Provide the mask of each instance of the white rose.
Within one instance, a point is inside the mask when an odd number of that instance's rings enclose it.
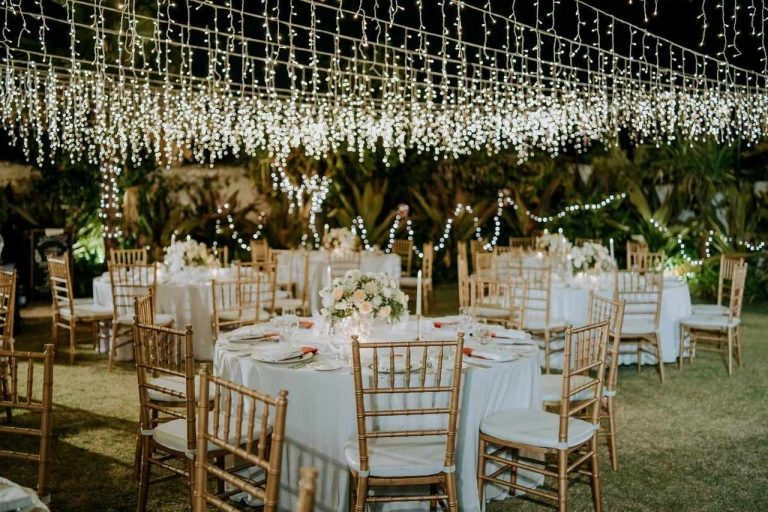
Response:
[[[353,293],[352,298],[353,302],[358,303],[358,304],[364,301],[366,296],[366,292],[362,289],[358,289]]]
[[[382,298],[379,296],[375,296],[372,301],[373,306],[376,308],[380,307],[382,303]]]
[[[333,300],[339,301],[342,298],[344,293],[344,289],[340,287],[335,287],[333,290],[333,296],[332,294]]]
[[[381,318],[388,318],[391,313],[391,308],[388,304],[379,310],[378,316]]]
[[[384,288],[382,291],[382,293],[383,297],[387,298],[391,298],[392,296],[392,289],[390,288]]]

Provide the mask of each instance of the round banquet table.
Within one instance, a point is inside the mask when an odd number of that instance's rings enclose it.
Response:
[[[321,308],[319,291],[325,286],[327,278],[327,270],[329,263],[329,254],[324,250],[310,251],[308,286],[308,297],[311,310],[317,311]],[[379,252],[363,251],[360,256],[360,271],[367,272],[385,273],[389,278],[399,281],[401,274],[401,260],[398,255]],[[291,258],[278,259],[277,277],[279,282],[284,282],[289,279],[303,285],[304,263],[298,252]]]
[[[305,466],[318,468],[320,476],[316,497],[319,510],[346,511],[350,478],[344,455],[344,443],[357,434],[353,375],[349,366],[333,371],[316,371],[306,367],[293,368],[289,365],[262,363],[250,357],[250,353],[227,351],[228,340],[223,336],[217,341],[214,359],[214,374],[250,388],[274,395],[282,389],[289,391],[280,503],[281,510],[292,510],[296,500],[299,468]],[[482,509],[477,492],[476,471],[479,426],[483,418],[498,411],[513,408],[541,409],[540,392],[540,371],[536,346],[507,348],[520,354],[518,359],[505,363],[484,363],[485,367],[470,366],[465,370],[458,426],[456,471],[459,497],[459,509],[463,511],[478,511]],[[393,340],[415,339],[416,324],[412,320],[402,332],[374,330],[370,339]],[[432,320],[422,319],[422,339],[450,339],[455,336],[455,329],[447,326],[440,329],[433,327]],[[299,333],[297,342],[310,344],[321,349],[318,357],[322,358],[330,339],[316,330]],[[400,509],[413,510],[421,503],[388,504],[386,510]],[[540,480],[523,472],[519,477],[522,484],[537,485]],[[489,486],[486,497],[491,499],[504,497],[503,490]]]

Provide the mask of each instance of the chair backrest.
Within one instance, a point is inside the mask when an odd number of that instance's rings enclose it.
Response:
[[[267,243],[267,239],[260,239],[256,240],[252,240],[250,243],[251,253],[251,258],[252,262],[264,262],[269,261],[270,257],[270,249]]]
[[[434,244],[431,242],[426,242],[423,246],[423,255],[421,264],[422,274],[423,279],[430,279],[433,277],[434,255]]]
[[[138,318],[134,316],[134,354],[140,402],[140,428],[145,431],[153,429],[158,423],[170,419],[184,419],[187,423],[187,453],[194,453],[195,443],[195,370],[192,328],[188,324],[184,330],[139,323]],[[184,381],[183,392],[176,385],[174,389],[163,386],[160,378]],[[154,398],[150,400],[150,391],[156,392]],[[168,400],[158,399],[158,396],[167,396]]]
[[[7,458],[34,462],[38,463],[37,493],[41,499],[45,500],[49,493],[49,483],[51,460],[52,405],[53,385],[53,367],[54,345],[46,345],[43,353],[11,351],[0,351],[0,359],[5,359],[4,371],[8,372],[7,379],[9,389],[0,396],[0,410],[15,410],[26,411],[32,414],[39,414],[39,424],[33,427],[25,421],[24,427],[0,424],[0,436],[18,436],[19,441],[33,437],[39,438],[37,450],[31,453],[23,450],[24,442],[10,443],[11,449],[0,449],[0,459]],[[42,363],[42,371],[34,368]]]
[[[455,466],[455,451],[462,372],[463,347],[464,343],[463,334],[458,333],[456,340],[437,341],[369,342],[361,344],[357,336],[352,336],[352,351],[357,417],[358,441],[361,473],[369,471],[370,457],[368,447],[369,441],[384,438],[407,438],[431,436],[445,436],[444,468],[450,472]],[[407,420],[414,415],[430,419],[416,427]],[[398,407],[388,408],[383,404],[389,403],[388,397],[397,401]]]
[[[474,259],[473,262],[474,275],[482,279],[497,279],[498,277],[497,267],[498,255],[491,252],[477,252],[473,254]]]
[[[459,257],[463,257],[467,262],[469,261],[469,257],[467,249],[467,245],[466,241],[460,240],[461,241],[457,241],[457,258]],[[469,272],[469,267],[468,270]]]
[[[498,245],[494,248],[494,252],[499,255],[510,254],[521,259],[524,255],[524,249],[520,246],[498,246]]]
[[[307,312],[308,308],[310,250],[294,249],[292,250],[271,250],[271,256],[272,260],[275,264],[276,282],[276,294],[281,293],[290,298],[300,299],[301,303],[301,309]]]
[[[413,249],[414,245],[412,240],[394,239],[392,247],[392,252],[400,257],[401,261],[401,271],[407,276],[411,275],[413,258]]]
[[[148,263],[148,253],[146,248],[136,248],[134,249],[110,249],[110,263],[124,265],[140,264],[145,265]]]
[[[300,468],[299,492],[299,496],[297,504],[295,508],[295,512],[314,512],[314,501],[317,475],[317,471],[315,468],[307,467]]]
[[[481,317],[489,321],[502,323],[511,328],[522,328],[526,310],[527,283],[519,279],[499,280],[492,280],[482,279],[474,275],[470,282],[470,314],[474,317]]]
[[[335,251],[329,254],[328,264],[331,269],[331,275],[333,278],[345,275],[347,271],[361,268],[361,263],[362,251]]]
[[[572,418],[578,417],[599,427],[600,404],[603,384],[609,322],[605,321],[596,324],[592,324],[579,328],[567,328],[565,333],[564,354],[564,361],[570,361],[570,364],[564,364],[560,408],[559,443],[567,443],[569,423]],[[582,400],[573,400],[574,397],[583,393],[589,397]]]
[[[52,306],[54,312],[61,312],[65,310],[70,314],[70,318],[74,318],[74,302],[72,282],[69,267],[68,257],[66,253],[60,257],[47,256],[47,261],[49,276],[49,283],[51,288]]]
[[[269,317],[268,308],[274,304],[274,284],[271,275],[261,272],[257,272],[246,278],[223,281],[213,280],[211,284],[213,308],[213,335],[217,338],[222,330],[229,330],[246,325],[252,325],[268,321]]]
[[[733,270],[730,293],[729,310],[729,319],[731,320],[736,319],[741,317],[741,313],[743,302],[746,278],[748,269],[748,264],[745,263],[738,266]]]
[[[724,301],[730,297],[730,292],[732,284],[734,270],[739,266],[745,263],[744,257],[730,256],[723,254],[720,258],[720,264],[717,297],[717,305],[725,305]]]
[[[524,329],[528,324],[535,323],[540,324],[542,321],[544,326],[548,326],[551,318],[551,286],[552,270],[550,266],[544,267],[524,267],[522,270],[522,280],[525,282],[527,290],[525,297],[525,316],[523,324]]]
[[[604,388],[610,391],[616,391],[618,372],[619,346],[623,324],[625,305],[624,301],[615,300],[603,297],[592,291],[590,297],[587,320],[587,324],[595,324],[606,321],[608,322],[608,326],[609,346],[606,351],[607,359],[607,377],[604,383]]]
[[[579,237],[575,238],[575,246],[580,247],[587,243],[597,244],[598,245],[602,245],[602,241],[601,239],[589,238],[582,238]]]
[[[663,274],[659,272],[650,272],[644,273],[629,271],[616,271],[615,278],[614,299],[625,303],[623,324],[627,326],[628,322],[648,324],[652,325],[654,330],[658,330],[662,294],[663,290]]]
[[[280,479],[286,422],[287,400],[287,391],[281,390],[276,398],[209,374],[206,367],[200,371],[196,462],[193,511],[204,512],[209,505],[218,510],[233,511],[228,498],[209,492],[208,479],[214,477],[237,489],[263,501],[265,512],[277,511],[280,486]],[[235,457],[246,465],[260,468],[267,477],[263,484],[245,476],[240,470],[243,466],[238,464],[231,470],[222,469],[208,458],[209,445],[214,445],[216,450]],[[259,480],[264,479],[259,471],[255,478]],[[212,401],[213,407],[209,414],[209,405]],[[226,492],[225,496],[231,496],[233,492]]]
[[[0,271],[0,350],[12,350],[13,346],[14,322],[16,305],[15,300],[16,276],[17,278],[16,269],[10,272]]]
[[[536,244],[536,237],[509,237],[509,246],[522,248],[524,250],[531,250],[535,248]]]
[[[156,298],[157,264],[117,264],[109,263],[110,280],[113,303],[113,313],[116,318],[128,314],[133,314],[134,298],[151,294]]]
[[[229,246],[219,246],[217,245],[210,248],[211,255],[215,257],[220,267],[229,267]]]
[[[145,296],[134,298],[134,314],[140,324],[147,325],[155,325],[155,313],[153,295],[150,293]]]
[[[470,306],[470,281],[467,257],[459,252],[457,259],[458,287],[459,308],[462,310]]]
[[[663,271],[665,261],[667,260],[664,252],[648,252],[647,250],[629,253],[627,254],[628,270],[643,272],[649,271],[654,272],[659,272]]]

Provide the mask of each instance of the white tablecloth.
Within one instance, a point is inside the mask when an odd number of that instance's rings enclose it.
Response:
[[[230,380],[274,395],[281,389],[289,390],[285,454],[283,463],[280,505],[281,510],[291,510],[296,499],[299,468],[303,466],[317,467],[320,475],[316,509],[324,511],[345,511],[349,482],[349,473],[345,462],[343,448],[345,441],[356,434],[356,411],[354,397],[354,386],[351,370],[343,369],[331,372],[320,372],[305,368],[291,369],[285,366],[260,363],[247,356],[227,351],[217,344],[214,361],[215,373]],[[522,358],[510,363],[489,364],[490,368],[469,368],[464,376],[457,444],[457,473],[460,511],[480,511],[476,483],[478,433],[481,420],[489,414],[511,408],[540,408],[540,371],[535,349]],[[422,338],[450,338],[455,331],[447,328],[435,329],[424,319]],[[373,338],[400,339],[413,339],[416,327],[412,321],[404,333],[383,335],[374,333]],[[307,335],[307,341],[323,350],[327,337]],[[498,497],[501,491],[489,489],[488,498]],[[413,510],[418,504],[409,503],[406,510]]]
[[[29,512],[49,512],[48,508],[38,497],[33,490],[21,486],[5,478],[0,477],[0,511]]]

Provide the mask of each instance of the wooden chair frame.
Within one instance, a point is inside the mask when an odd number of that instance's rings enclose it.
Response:
[[[741,326],[740,322],[746,277],[748,269],[748,264],[744,263],[735,267],[732,273],[728,316],[722,318],[727,319],[728,327],[720,328],[716,327],[710,328],[697,327],[693,325],[689,326],[682,322],[680,328],[679,367],[682,371],[685,355],[685,343],[686,338],[690,341],[687,350],[689,363],[693,362],[697,349],[714,352],[725,353],[728,359],[727,365],[729,377],[733,372],[734,351],[739,368],[743,367],[743,356],[741,342]]]
[[[310,314],[309,293],[310,251],[305,250],[291,250],[283,251],[273,250],[271,252],[272,260],[275,264],[275,310],[279,309],[283,313],[280,301],[284,299],[277,298],[278,291],[287,293],[287,299],[292,300],[298,299],[299,305],[296,309],[302,314]],[[301,258],[303,262],[302,267],[302,274],[301,282],[294,278],[294,258]],[[288,259],[288,278],[284,283],[279,279],[281,264],[282,260],[284,263],[286,256]],[[285,290],[281,290],[284,286]]]
[[[118,348],[133,343],[132,337],[126,336],[132,333],[133,325],[134,298],[150,295],[156,298],[157,288],[157,264],[115,264],[109,263],[109,270],[113,309],[111,337],[110,343],[108,368],[111,373],[114,365]],[[119,342],[122,337],[130,338],[126,341]]]
[[[639,272],[659,272],[663,271],[666,256],[663,251],[659,252],[638,251],[636,252],[632,252],[627,254],[628,270]]]
[[[394,239],[391,252],[397,255],[401,258],[401,270],[406,276],[410,276],[412,271],[413,255],[413,249],[414,245],[413,240],[408,239],[404,240],[400,239]]]
[[[49,491],[51,457],[54,345],[46,344],[43,353],[0,350],[0,359],[6,360],[10,386],[7,395],[0,396],[0,409],[13,410],[21,410],[40,415],[39,428],[19,427],[8,425],[0,425],[0,436],[9,436],[38,437],[39,441],[37,452],[33,453],[17,450],[0,450],[0,459],[7,458],[38,463],[38,470],[36,490],[39,497],[45,504],[50,500]],[[42,385],[40,399],[35,399],[34,392],[36,387],[35,376],[35,368],[42,362]],[[26,366],[25,376],[20,364]]]
[[[532,250],[536,248],[537,238],[532,236],[530,237],[509,237],[509,247],[518,247],[524,250]]]
[[[525,314],[523,318],[522,328],[528,330],[534,334],[543,335],[544,347],[545,373],[550,373],[551,367],[552,340],[554,335],[565,332],[567,324],[559,325],[552,325],[551,310],[551,286],[552,270],[549,266],[540,268],[522,267],[522,278],[526,284],[525,306]],[[531,312],[544,323],[542,328],[533,328],[528,325]]]
[[[211,247],[210,250],[211,255],[215,257],[217,261],[219,266],[223,268],[229,266],[229,246],[220,246],[216,245],[218,246]]]
[[[602,494],[600,482],[598,455],[598,435],[596,431],[587,441],[570,448],[551,448],[515,443],[480,432],[478,455],[478,488],[481,504],[484,500],[484,487],[486,483],[491,483],[543,499],[554,501],[561,512],[567,510],[568,481],[571,474],[578,473],[588,476],[591,481],[594,509],[598,512],[602,511]],[[598,427],[608,333],[608,321],[576,329],[569,327],[565,332],[564,358],[572,364],[564,364],[561,398],[559,408],[559,424],[558,441],[567,447],[569,420],[578,417]],[[526,487],[517,483],[517,471],[523,469],[556,479],[556,493],[544,489]],[[486,474],[486,466],[489,461],[496,464],[492,473]],[[541,458],[555,458],[554,463],[547,462],[542,468]],[[576,401],[575,397],[586,392],[590,396],[586,399]],[[588,377],[585,383],[576,384],[575,377]],[[509,480],[502,480],[500,476],[509,470],[510,474]],[[586,463],[590,468],[583,468]]]
[[[114,319],[107,315],[91,315],[80,317],[76,312],[70,265],[68,257],[65,253],[61,258],[48,257],[47,261],[52,301],[52,326],[51,335],[54,346],[58,348],[59,340],[59,328],[68,332],[69,350],[69,362],[73,363],[75,358],[77,337],[77,328],[82,325],[89,325],[90,341],[95,348],[98,342],[98,321],[108,321]]]
[[[299,493],[299,498],[294,512],[314,512],[314,502],[317,476],[318,472],[315,468],[303,467],[300,470]]]
[[[463,312],[469,308],[471,303],[470,296],[471,298],[471,288],[468,264],[467,256],[459,253],[457,259],[458,287],[459,310]]]
[[[223,330],[229,330],[248,325],[253,325],[269,321],[269,311],[264,309],[264,305],[274,310],[274,274],[266,275],[261,272],[256,272],[253,277],[234,280],[222,281],[212,280],[211,285],[213,308],[212,324],[214,339],[217,339]],[[266,291],[271,298],[264,302],[262,296],[265,292],[263,288],[265,284],[269,287]]]
[[[268,244],[266,239],[259,239],[255,240],[251,240],[250,244],[251,252],[251,261],[254,263],[261,263],[265,262],[270,261],[270,248]]]
[[[276,398],[270,396],[215,376],[208,375],[206,367],[199,372],[200,384],[200,398],[198,410],[193,512],[205,512],[210,504],[216,509],[229,512],[236,509],[226,502],[226,498],[240,492],[245,492],[263,501],[265,512],[275,512],[278,508],[283,447],[285,434],[288,391],[281,390]],[[209,443],[217,448],[216,456],[233,456],[244,463],[228,470],[210,460]],[[239,474],[234,470],[254,466],[262,469],[267,476],[262,480],[256,481]],[[217,494],[209,492],[208,481],[210,477],[220,481]],[[209,401],[213,404],[213,424],[209,425]],[[223,483],[228,484],[232,489],[225,492]],[[234,431],[235,444],[229,442]],[[211,397],[209,386],[213,386],[214,390]]]
[[[357,417],[358,447],[360,455],[359,473],[350,468],[352,480],[350,505],[354,504],[354,512],[363,512],[368,504],[409,501],[429,501],[432,506],[444,501],[447,509],[453,512],[459,510],[455,476],[455,450],[458,420],[464,337],[460,332],[455,341],[379,342],[361,344],[357,336],[352,336],[352,351]],[[370,474],[368,443],[372,439],[420,437],[426,436],[446,436],[443,471],[433,475],[413,477],[405,476],[394,476],[380,477]],[[448,407],[439,405],[431,407],[395,409],[380,409],[366,403],[369,399],[384,395],[403,397],[403,403],[407,394],[431,393],[440,396],[447,395]],[[369,428],[368,421],[396,416],[407,418],[414,415],[446,418],[446,428],[405,429],[400,431],[379,430],[374,427]],[[444,490],[425,495],[391,495],[369,496],[369,490],[376,487],[398,487],[411,485],[429,485],[431,490]],[[371,376],[363,379],[361,350],[372,353]],[[404,355],[404,371],[401,379],[395,375],[395,358]],[[437,367],[432,374],[427,373],[430,350],[436,353]],[[385,375],[385,384],[380,382],[380,361],[388,362],[389,373]],[[452,366],[443,368],[443,359],[449,350],[454,350]],[[451,373],[450,382],[444,384],[443,373]],[[434,378],[434,382],[427,384],[427,374]]]
[[[624,342],[631,342],[636,343],[637,367],[639,373],[642,369],[643,364],[642,355],[647,345],[653,347],[653,354],[657,358],[660,381],[664,384],[664,363],[661,352],[661,346],[659,328],[659,323],[663,290],[663,274],[659,272],[648,272],[643,274],[631,271],[616,271],[615,279],[614,299],[625,302],[623,327],[634,317],[644,318],[652,324],[652,329],[648,333],[637,335],[623,334],[620,343],[619,350]]]
[[[526,304],[527,284],[521,280],[496,280],[480,279],[474,276],[470,280],[470,315],[474,318],[480,318],[493,323],[498,323],[508,328],[517,329],[522,328],[526,311]],[[493,311],[498,309],[498,315]]]
[[[148,253],[146,248],[120,249],[114,248],[116,249],[110,249],[109,254],[110,257],[109,262],[113,264],[122,265],[132,265],[136,264],[145,265],[148,263]]]
[[[723,254],[720,258],[720,264],[718,281],[717,302],[717,306],[725,306],[724,299],[730,298],[734,271],[740,266],[745,264],[745,261],[743,257],[731,256]]]
[[[16,308],[15,290],[16,284],[16,272],[14,269],[12,272],[0,271],[0,350],[7,351],[14,351],[14,323]],[[0,356],[0,399],[7,399],[10,395],[10,373],[8,367],[8,360]],[[7,407],[6,412],[7,419],[10,424],[12,418],[12,409]]]

